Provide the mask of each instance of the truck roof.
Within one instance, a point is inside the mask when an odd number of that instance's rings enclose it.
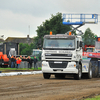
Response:
[[[61,34],[58,34],[54,35],[45,35],[44,38],[69,38],[73,39],[77,36],[73,35]]]

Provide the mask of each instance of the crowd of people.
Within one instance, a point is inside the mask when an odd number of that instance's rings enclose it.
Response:
[[[17,57],[12,55],[10,59],[11,61],[11,68],[19,68],[19,64],[20,65],[22,61],[27,61],[28,63],[28,68],[32,68],[32,63],[34,63],[34,68],[37,69],[37,61],[38,61],[36,57],[37,56],[34,56],[34,60],[33,58],[32,60],[30,56],[26,57],[25,56],[21,57],[23,56]]]

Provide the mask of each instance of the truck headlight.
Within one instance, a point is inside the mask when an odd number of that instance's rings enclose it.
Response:
[[[43,66],[47,66],[47,64],[45,63],[43,64],[41,65]]]
[[[76,67],[76,64],[70,64],[69,67]]]

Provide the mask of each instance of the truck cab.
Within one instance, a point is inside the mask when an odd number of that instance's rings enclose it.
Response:
[[[84,33],[80,30],[78,30],[78,28],[86,24],[91,24],[89,23],[97,24],[98,22],[98,14],[68,14],[64,13],[62,17],[63,17],[63,25],[71,25],[72,29],[73,28],[69,33],[77,30],[79,32],[78,35],[74,35],[69,34],[68,36],[65,32],[65,34],[51,35],[46,35],[44,36],[44,40],[42,54],[42,68],[43,76],[45,79],[49,79],[52,73],[53,74],[57,77],[62,76],[63,78],[66,74],[70,74],[73,75],[75,79],[81,79],[81,75],[82,77],[84,73],[89,79],[92,78],[92,69],[90,61],[90,58],[83,58],[82,55],[82,37],[80,36],[78,36],[83,34]],[[75,27],[73,27],[73,25],[78,25]]]
[[[81,36],[70,35],[64,34],[59,34],[55,35],[46,35],[44,36],[44,40],[42,54],[42,70],[44,78],[50,78],[50,75],[53,74],[55,75],[55,77],[61,76],[65,76],[66,74],[70,74],[74,75],[75,80],[76,79],[80,79],[82,74],[82,62],[81,64],[82,56],[82,40]]]

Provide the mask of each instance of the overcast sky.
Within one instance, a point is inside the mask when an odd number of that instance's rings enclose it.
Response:
[[[51,14],[56,15],[56,13],[60,12],[61,13],[76,13],[91,14],[93,13],[100,14],[100,0],[0,0],[0,35],[4,35],[4,38],[11,37],[26,37],[29,33],[30,37],[33,37],[37,35],[36,30],[37,30],[37,26],[40,26],[45,20],[50,18],[51,16]],[[83,26],[80,28],[83,32],[89,27],[92,31],[94,33],[98,35],[99,37],[100,31],[100,22],[97,23],[99,24],[87,24]],[[99,17],[99,22],[100,20],[100,15]],[[29,27],[30,25],[30,29]]]

